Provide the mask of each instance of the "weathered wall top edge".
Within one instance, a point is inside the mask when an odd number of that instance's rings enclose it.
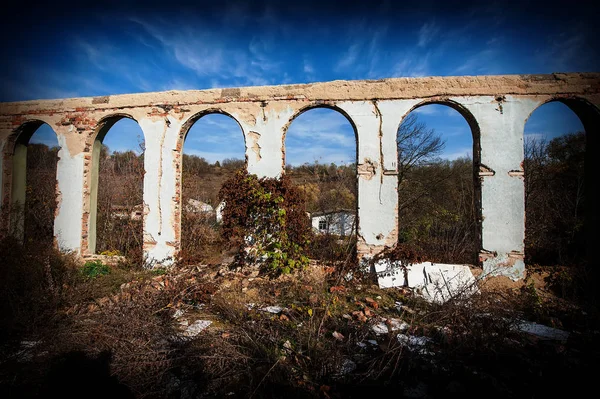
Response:
[[[447,76],[387,78],[376,80],[337,80],[325,82],[269,86],[255,86],[232,88],[197,90],[150,92],[74,98],[34,100],[0,103],[0,115],[11,115],[28,113],[34,111],[46,113],[76,112],[80,110],[131,108],[166,105],[217,104],[236,102],[256,102],[290,100],[317,101],[358,101],[362,100],[424,98],[439,96],[476,96],[501,94],[505,95],[600,94],[600,73],[592,72],[510,75]]]

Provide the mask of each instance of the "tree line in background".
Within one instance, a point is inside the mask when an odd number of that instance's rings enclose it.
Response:
[[[445,145],[441,137],[411,114],[398,130],[398,193],[399,242],[413,245],[427,260],[449,263],[476,263],[480,243],[479,222],[480,216],[475,205],[475,176],[471,159],[467,157],[449,161],[438,158]],[[525,143],[526,264],[573,265],[583,262],[584,173],[585,134],[579,131],[547,141],[531,139]],[[97,253],[120,254],[140,260],[142,256],[143,156],[132,151],[111,153],[105,146],[101,152],[98,192]],[[193,200],[208,204],[214,209],[220,202],[219,193],[223,184],[245,165],[244,160],[232,159],[211,163],[198,156],[184,154],[182,183],[182,259],[187,262],[218,261],[226,241],[212,212],[199,212],[197,208],[186,206]],[[342,165],[313,163],[296,166],[286,165],[285,173],[304,195],[305,211],[309,213],[343,209],[357,210],[356,164]],[[26,243],[52,242],[52,225],[56,208],[55,183],[57,149],[40,144],[30,144],[28,148],[25,229]],[[334,259],[354,250],[353,238],[340,244],[339,237],[319,235],[312,238],[311,256],[323,259]]]

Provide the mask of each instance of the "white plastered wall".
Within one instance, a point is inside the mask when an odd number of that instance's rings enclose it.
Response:
[[[144,255],[149,265],[158,264],[167,266],[173,263],[179,247],[179,241],[176,236],[176,209],[179,205],[176,193],[177,172],[175,157],[179,135],[182,127],[182,121],[169,115],[164,118],[157,118],[139,117],[138,122],[144,134],[145,143],[144,164],[145,171],[143,200],[144,204]]]
[[[283,150],[284,130],[298,109],[288,106],[280,108],[275,108],[268,105],[262,109],[261,115],[256,116],[253,124],[244,120],[241,116],[234,112],[232,114],[235,119],[239,122],[245,136],[247,165],[249,174],[255,174],[259,177],[280,177],[283,170],[284,148]]]
[[[59,201],[54,223],[54,235],[59,249],[64,252],[70,252],[81,253],[81,233],[83,209],[84,156],[84,152],[79,152],[71,156],[69,149],[69,144],[66,137],[67,134],[75,134],[66,130],[57,131],[57,139],[59,143],[60,149],[58,153],[57,172],[57,193]],[[70,125],[69,128],[74,129]]]
[[[480,176],[482,180],[481,187],[482,227],[482,256],[484,273],[494,275],[504,275],[516,280],[524,277],[525,267],[523,258],[524,254],[525,215],[524,192],[524,180],[522,163],[524,158],[524,125],[528,116],[539,103],[533,100],[509,96],[499,99],[489,96],[480,96],[476,97],[458,97],[452,99],[470,111],[477,121],[481,134],[480,142],[481,148],[481,165]]]

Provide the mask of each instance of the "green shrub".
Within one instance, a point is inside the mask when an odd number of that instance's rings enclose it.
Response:
[[[163,267],[156,267],[152,269],[151,270],[151,274],[155,276],[165,275],[167,273],[167,269]]]
[[[110,268],[99,260],[93,261],[87,261],[82,268],[81,273],[86,277],[91,279],[95,278],[99,276],[106,275],[110,273]]]
[[[264,271],[277,274],[290,272],[295,269],[300,269],[307,265],[309,260],[306,255],[310,234],[310,221],[306,214],[304,193],[293,185],[285,174],[280,178],[259,178],[255,175],[248,174],[246,170],[240,170],[223,184],[219,194],[224,203],[222,230],[223,237],[230,240],[233,245],[238,246],[240,250],[236,259],[239,264],[258,264]]]

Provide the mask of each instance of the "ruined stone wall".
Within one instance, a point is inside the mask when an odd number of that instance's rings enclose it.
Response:
[[[275,177],[283,173],[285,161],[285,134],[290,123],[304,111],[317,107],[327,107],[340,111],[354,127],[357,140],[358,196],[358,252],[361,257],[374,255],[397,241],[397,167],[396,132],[403,118],[413,109],[429,103],[447,104],[460,112],[471,125],[474,142],[474,161],[480,177],[479,200],[482,218],[482,238],[481,259],[486,270],[521,278],[524,272],[523,255],[524,226],[523,137],[525,123],[530,114],[543,103],[554,100],[563,101],[577,112],[581,105],[592,118],[597,118],[600,101],[600,73],[574,73],[570,74],[457,77],[400,78],[371,81],[338,81],[311,84],[165,92],[67,99],[30,101],[0,104],[0,149],[3,155],[0,172],[0,184],[2,201],[0,235],[9,233],[15,141],[30,121],[49,123],[57,135],[60,148],[57,170],[57,209],[54,229],[57,246],[84,255],[93,253],[95,240],[95,205],[94,192],[96,188],[94,146],[113,123],[123,117],[137,120],[144,134],[145,145],[144,208],[144,250],[149,259],[162,264],[171,264],[179,251],[181,239],[181,168],[183,143],[190,125],[204,115],[216,112],[232,116],[242,128],[248,171],[260,176]]]

